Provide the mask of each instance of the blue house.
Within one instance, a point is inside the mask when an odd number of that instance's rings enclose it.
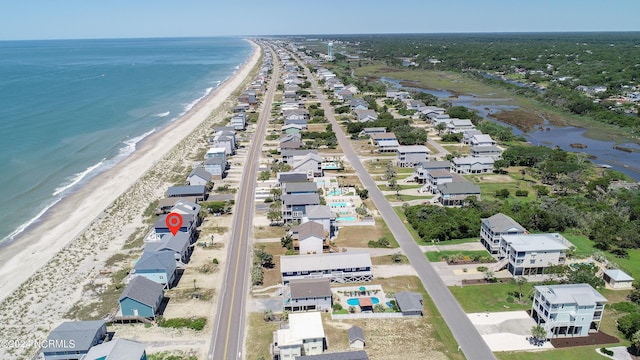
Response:
[[[173,252],[162,251],[160,252],[144,252],[140,258],[135,264],[132,276],[142,276],[157,283],[162,285],[166,288],[171,288],[175,279],[176,262]]]
[[[138,316],[148,318],[155,318],[164,296],[164,286],[155,282],[150,280],[142,276],[137,276],[131,280],[119,298],[120,310],[122,316]]]
[[[140,343],[124,339],[116,339],[93,347],[83,360],[147,360],[145,345]]]
[[[46,346],[44,346],[42,352],[45,360],[79,360],[94,346],[105,340],[107,336],[106,322],[103,320],[97,320],[93,321],[77,321],[65,322],[53,329],[47,338]]]
[[[204,161],[204,169],[212,175],[215,179],[220,179],[224,177],[224,173],[226,169],[227,164],[225,158],[210,158]]]
[[[192,240],[195,238],[195,229],[198,224],[195,215],[182,213],[181,214],[183,221],[181,226],[178,232],[183,232],[188,234]],[[154,224],[154,231],[157,236],[162,236],[165,234],[171,234],[171,231],[166,223],[167,214],[162,214],[164,215],[160,215]],[[173,207],[172,210],[173,213]]]

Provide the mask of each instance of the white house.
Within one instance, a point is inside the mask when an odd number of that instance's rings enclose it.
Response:
[[[322,164],[322,157],[315,153],[309,153],[301,157],[293,156],[293,171],[298,172],[302,172],[307,173],[308,177],[320,177],[323,175]]]
[[[413,167],[419,163],[426,162],[429,154],[429,150],[426,146],[422,145],[412,145],[410,146],[398,146],[396,150],[397,154],[396,162],[398,167]]]
[[[325,232],[322,224],[310,221],[302,224],[295,228],[294,233],[297,233],[297,246],[300,255],[318,254],[322,254],[325,244]],[[296,245],[294,240],[294,249],[296,249]]]
[[[208,172],[202,167],[195,167],[192,171],[187,178],[187,183],[190,185],[207,185],[211,181],[212,175]]]
[[[542,275],[549,266],[566,264],[566,253],[573,245],[561,235],[556,233],[546,233],[544,234],[530,234],[508,235],[501,235],[499,257],[503,258],[498,263],[495,269],[502,267],[502,263],[506,265],[509,272],[514,276]]]
[[[304,312],[290,314],[288,320],[289,324],[288,328],[284,328],[274,331],[274,341],[271,347],[271,351],[273,356],[281,360],[294,360],[298,357],[304,355],[317,355],[322,354],[327,347],[326,339],[321,318],[320,312]]]
[[[362,122],[368,122],[372,121],[377,120],[378,116],[378,114],[373,110],[356,110],[355,112],[357,121]]]
[[[560,285],[534,286],[535,292],[531,312],[533,319],[546,330],[548,338],[566,337],[587,336],[591,332],[598,332],[607,300],[589,284],[563,284]]]
[[[451,171],[460,174],[476,174],[489,173],[493,171],[494,167],[494,159],[489,157],[476,157],[468,156],[466,157],[458,157],[452,159],[451,167]]]
[[[472,136],[471,136],[469,140],[469,144],[472,146],[492,146],[496,145],[496,142],[492,139],[490,135],[484,134],[476,134]]]
[[[608,285],[612,288],[616,290],[621,289],[629,289],[634,288],[632,284],[635,278],[633,278],[623,271],[619,269],[608,269],[603,273],[603,278]]]
[[[371,258],[368,252],[359,252],[351,251],[347,252],[333,253],[301,256],[280,256],[281,265],[280,267],[283,284],[287,284],[292,279],[319,278],[329,278],[332,283],[359,282],[371,281],[373,277]]]
[[[526,229],[510,217],[501,213],[499,213],[487,218],[481,219],[480,242],[491,254],[500,254],[500,241],[502,235],[522,235],[526,233]]]
[[[450,119],[447,124],[447,131],[450,133],[462,133],[465,131],[469,130],[473,130],[476,128],[475,127],[471,121],[472,120],[466,119]]]
[[[473,146],[470,150],[470,155],[477,158],[484,157],[489,157],[495,160],[500,159],[502,154],[502,150],[496,146]]]
[[[428,182],[428,172],[432,170],[438,170],[440,169],[450,171],[451,167],[451,163],[448,161],[426,161],[428,162],[419,163],[414,166],[413,179],[418,183],[422,184]]]

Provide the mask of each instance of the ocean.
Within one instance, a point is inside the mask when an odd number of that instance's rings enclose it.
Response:
[[[0,42],[0,184],[0,243],[15,238],[44,215],[48,209],[92,178],[134,153],[138,142],[182,115],[234,73],[253,51],[250,43],[238,38],[167,38],[163,39],[128,39],[17,41]]]

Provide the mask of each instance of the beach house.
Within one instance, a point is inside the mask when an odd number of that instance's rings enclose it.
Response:
[[[372,121],[377,120],[378,116],[378,114],[373,110],[356,110],[355,113],[357,121],[362,123],[363,122],[368,122]]]
[[[333,283],[358,282],[371,281],[373,276],[371,259],[369,253],[365,252],[350,252],[333,253],[299,256],[280,256],[282,283],[286,284],[293,279],[320,278],[327,278]]]
[[[633,288],[633,284],[634,278],[630,276],[622,270],[618,269],[606,269],[603,274],[603,278],[610,287],[615,290],[625,290]]]
[[[439,202],[444,206],[466,206],[469,196],[480,200],[480,189],[478,185],[465,181],[461,181],[459,182],[451,182],[438,185],[438,194],[437,194]]]
[[[144,246],[144,251],[151,252],[157,252],[166,251],[173,254],[178,265],[186,264],[191,253],[190,242],[190,237],[188,233],[184,232],[177,232],[175,236],[171,234],[161,234],[159,241],[154,241],[146,242]]]
[[[349,342],[349,348],[354,349],[362,349],[365,347],[366,343],[363,329],[356,326],[352,326],[347,331]]]
[[[566,264],[566,253],[573,245],[561,235],[557,233],[540,234],[501,235],[499,257],[503,259],[493,268],[498,270],[502,268],[504,263],[507,267],[508,271],[514,276],[521,276],[542,275],[549,266]]]
[[[205,186],[208,185],[212,178],[212,174],[208,172],[202,167],[195,167],[191,172],[187,178],[187,183],[192,186],[203,185]]]
[[[327,347],[326,339],[321,317],[320,312],[302,312],[290,314],[288,320],[288,328],[282,328],[275,331],[273,337],[274,341],[271,347],[271,352],[275,359],[286,360],[294,360],[303,355],[315,355],[322,354]]]
[[[143,276],[137,276],[131,280],[119,298],[120,314],[124,317],[135,317],[154,318],[159,314],[159,310],[164,297],[164,286]]]
[[[141,343],[125,339],[114,339],[114,340],[94,346],[89,351],[82,360],[147,360],[146,351],[146,346]]]
[[[306,207],[306,214],[303,216],[302,223],[313,221],[322,225],[325,232],[331,239],[335,234],[336,225],[335,223],[336,219],[336,215],[331,211],[331,207],[327,205],[310,205]]]
[[[452,159],[451,167],[451,171],[460,174],[480,174],[493,172],[494,166],[494,159],[490,157],[476,157],[469,156],[465,157],[457,157]]]
[[[167,196],[170,197],[186,198],[187,197],[195,197],[198,201],[202,201],[206,199],[206,187],[203,185],[196,185],[192,186],[172,186],[168,188],[167,192]]]
[[[473,146],[470,150],[471,157],[479,158],[486,157],[496,160],[500,159],[502,154],[502,150],[496,146]]]
[[[328,252],[328,245],[326,242],[325,232],[322,224],[312,221],[308,221],[298,226],[293,227],[291,231],[292,233],[294,250],[297,250],[301,255],[316,254],[322,254],[326,248]]]
[[[292,166],[294,162],[294,158],[297,157],[299,158],[311,153],[314,154],[318,154],[318,153],[317,149],[285,149],[280,152],[280,153],[282,157],[282,162],[284,163]]]
[[[42,354],[45,360],[80,360],[94,346],[102,342],[108,338],[106,323],[104,320],[93,320],[91,321],[74,321],[64,322],[51,331],[46,340],[47,346],[42,347]]]
[[[319,197],[317,193],[313,194],[293,194],[289,195],[285,194],[281,196],[283,220],[286,224],[286,222],[301,220],[306,214],[306,207],[312,205],[319,205],[320,203]]]
[[[205,170],[211,174],[212,179],[224,179],[225,175],[227,164],[226,158],[216,157],[206,159],[203,165]]]
[[[175,281],[176,261],[173,253],[165,251],[160,252],[144,252],[137,262],[135,264],[130,276],[132,277],[142,276],[159,284],[168,289],[172,287]]]
[[[246,114],[244,113],[237,113],[231,118],[230,122],[230,126],[233,126],[235,130],[244,130],[246,126]]]
[[[462,133],[468,130],[474,130],[475,128],[471,120],[467,119],[449,119],[448,123],[447,124],[447,131],[450,133]]]
[[[423,298],[422,294],[413,292],[405,292],[396,292],[396,303],[398,307],[404,316],[423,316]]]
[[[419,163],[426,162],[429,154],[429,150],[426,146],[422,145],[411,145],[409,146],[398,146],[396,150],[397,154],[396,161],[397,166],[404,168],[409,167],[413,167]]]
[[[496,255],[500,253],[500,242],[502,235],[522,235],[526,233],[526,229],[510,217],[501,213],[499,213],[487,218],[481,219],[480,240],[481,244],[493,255]]]
[[[293,161],[293,165],[292,169],[293,171],[306,173],[309,178],[318,177],[323,177],[322,161],[322,157],[317,154],[313,153],[309,153],[301,157],[295,155]]]
[[[295,312],[300,311],[331,311],[333,303],[333,296],[330,287],[330,283],[329,279],[323,278],[318,279],[303,279],[291,280],[284,291],[284,301],[283,306],[284,310]]]
[[[317,183],[310,181],[301,181],[299,182],[286,182],[282,184],[282,194],[286,194],[290,195],[295,194],[313,194],[317,193]]]
[[[414,166],[413,178],[417,183],[422,184],[426,183],[428,180],[428,175],[429,171],[434,170],[445,170],[449,171],[451,167],[451,163],[448,161],[428,161],[419,163]]]
[[[535,291],[531,311],[532,318],[547,331],[547,338],[588,336],[592,332],[599,331],[607,299],[598,292],[589,284],[562,284],[556,285],[534,286]]]

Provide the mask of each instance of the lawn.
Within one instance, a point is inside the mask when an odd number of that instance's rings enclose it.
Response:
[[[409,263],[408,258],[404,255],[399,255],[400,257],[400,261],[395,263],[392,259],[392,255],[385,255],[383,256],[376,256],[371,258],[372,264],[375,265],[390,265],[403,264],[407,264]]]
[[[518,304],[517,297],[518,288],[515,284],[509,283],[501,284],[473,285],[461,286],[463,287],[456,286],[448,287],[461,306],[466,313],[511,311],[516,310],[526,310],[531,308],[531,302],[529,295],[533,295],[533,283],[526,283],[523,288],[523,302]],[[513,297],[513,302],[507,302],[507,297]]]
[[[483,200],[493,199],[497,199],[495,195],[497,190],[505,189],[509,190],[509,195],[508,199],[522,202],[532,200],[536,198],[536,193],[529,183],[525,181],[501,182],[491,182],[491,177],[484,176],[482,177],[472,177],[472,180],[481,188],[481,195]],[[516,190],[524,190],[528,191],[528,195],[526,197],[522,196],[515,196]]]
[[[388,201],[392,202],[397,201],[404,201],[421,200],[425,200],[425,201],[430,199],[434,197],[432,196],[425,196],[411,195],[407,195],[401,194],[398,196],[394,194],[389,194],[391,195],[385,195],[385,197]]]
[[[602,356],[595,352],[595,349],[603,347],[601,346],[589,346],[565,348],[545,351],[537,352],[498,352],[494,353],[499,360],[537,360],[541,359],[548,360],[574,360],[597,359],[607,359],[606,357]]]
[[[286,232],[284,226],[256,226],[253,231],[253,235],[254,239],[278,238],[281,238]]]
[[[262,313],[248,313],[248,334],[246,342],[247,359],[255,359],[262,358],[267,359],[271,357],[269,353],[270,345],[272,341],[273,337],[272,338],[273,331],[277,330],[279,326],[279,322],[264,322]]]
[[[443,256],[451,256],[457,254],[461,254],[465,256],[472,257],[475,255],[486,256],[491,255],[485,250],[447,250],[445,251],[430,251],[425,253],[427,259],[431,262],[437,262],[442,261]],[[475,266],[488,266],[481,264],[471,264],[470,267]]]
[[[273,256],[273,260],[274,264],[273,268],[267,269],[263,269],[264,278],[262,287],[265,287],[275,285],[281,282],[280,263],[280,256],[285,254],[286,248],[281,246],[280,242],[271,242],[267,243],[259,243],[254,245],[254,249],[264,247],[264,251],[271,253]],[[301,256],[299,255],[290,255],[293,256]]]
[[[400,247],[382,218],[375,218],[376,224],[375,226],[349,226],[341,227],[336,240],[335,241],[335,245],[339,247],[358,247],[367,248],[368,241],[372,240],[376,241],[382,237],[386,237],[390,242],[390,247],[395,248]]]
[[[607,252],[603,252],[609,261],[616,263],[624,271],[633,277],[633,274],[640,274],[640,249],[628,249],[629,258],[618,258],[614,255]],[[576,246],[577,250],[576,255],[581,256],[587,256],[600,251],[594,247],[594,242],[586,236],[576,234],[569,232],[561,234],[574,245]]]

